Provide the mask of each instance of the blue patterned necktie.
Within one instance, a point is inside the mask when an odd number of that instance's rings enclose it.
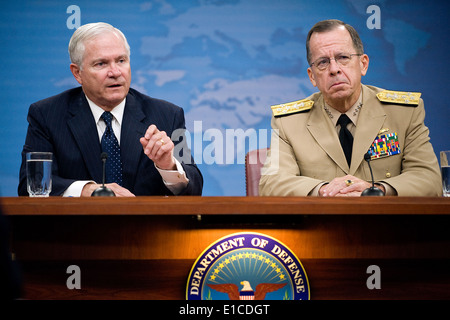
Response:
[[[122,185],[122,168],[120,151],[120,147],[117,139],[113,132],[112,125],[112,114],[105,111],[101,117],[106,124],[106,128],[101,140],[102,151],[107,153],[108,157],[106,161],[105,169],[106,183],[111,183],[115,182],[120,185]]]

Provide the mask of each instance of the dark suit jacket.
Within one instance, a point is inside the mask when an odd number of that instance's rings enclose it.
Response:
[[[23,148],[18,194],[22,196],[28,195],[26,187],[26,166],[25,153],[32,151],[44,151],[53,152],[52,181],[52,190],[51,195],[61,195],[75,180],[93,180],[100,184],[102,180],[102,162],[100,158],[101,150],[96,124],[88,103],[81,86],[35,103],[30,106],[28,116],[29,124],[25,144]],[[159,130],[165,131],[169,137],[178,132],[185,129],[184,110],[168,102],[152,98],[142,94],[135,90],[130,88],[126,101],[121,132],[121,156],[123,168],[123,186],[136,195],[172,195],[165,185],[153,162],[144,153],[139,140],[151,124],[155,124]],[[186,145],[184,134],[178,141],[174,141],[175,146],[174,155],[181,163],[189,180],[188,187],[181,193],[185,195],[201,195],[203,184],[203,179],[201,173],[195,164]]]

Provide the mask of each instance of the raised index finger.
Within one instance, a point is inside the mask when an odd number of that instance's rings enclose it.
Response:
[[[145,139],[150,140],[153,135],[159,132],[159,131],[156,126],[152,124],[153,125],[150,125],[145,133],[144,137]]]

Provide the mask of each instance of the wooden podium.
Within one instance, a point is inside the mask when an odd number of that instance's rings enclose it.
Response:
[[[192,266],[201,252],[218,239],[237,232],[256,232],[265,234],[283,243],[293,251],[305,268],[311,289],[311,299],[415,299],[422,300],[450,298],[450,198],[368,197],[364,198],[262,197],[148,197],[126,198],[45,198],[8,197],[0,199],[2,208],[11,223],[11,249],[23,271],[25,299],[129,299],[182,300],[186,298],[187,279]],[[77,265],[81,271],[81,289],[68,289],[66,283],[68,276],[67,267]],[[366,268],[377,265],[381,271],[381,289],[369,289],[366,284],[369,275]]]

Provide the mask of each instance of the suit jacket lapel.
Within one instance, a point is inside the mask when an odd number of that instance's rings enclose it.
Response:
[[[381,104],[374,94],[372,94],[363,84],[363,107],[361,108],[355,133],[355,138],[353,146],[352,159],[350,171],[350,174],[354,174],[360,165],[364,160],[364,154],[367,153],[370,147],[384,123],[386,118],[386,114]]]
[[[99,184],[102,180],[102,166],[100,158],[101,150],[96,125],[93,116],[83,92],[82,92],[69,104],[69,113],[73,116],[66,122],[71,131],[78,146],[90,175],[93,177],[91,178]]]
[[[128,93],[125,107],[121,132],[121,140],[120,144],[121,150],[121,155],[123,171],[123,183],[124,187],[128,188],[134,185],[134,181],[136,177],[140,158],[142,154],[142,146],[139,140],[145,133],[147,127],[143,120],[145,120],[145,114],[142,112],[141,107],[134,96]]]
[[[330,157],[343,171],[348,172],[349,168],[340,144],[339,139],[336,133],[336,130],[333,126],[328,116],[323,109],[323,97],[321,96],[315,103],[314,107],[311,111],[310,117],[307,123],[307,128],[313,137],[321,147]]]

